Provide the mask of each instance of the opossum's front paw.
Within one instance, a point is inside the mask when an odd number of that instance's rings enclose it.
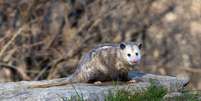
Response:
[[[101,81],[97,81],[93,83],[96,85],[99,85],[103,83]]]

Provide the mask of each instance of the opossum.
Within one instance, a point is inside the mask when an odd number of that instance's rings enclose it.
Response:
[[[43,88],[45,87],[58,86],[73,83],[86,83],[98,81],[109,81],[113,80],[126,81],[131,79],[129,78],[128,77],[128,71],[133,70],[135,66],[135,65],[139,63],[141,59],[141,50],[142,44],[137,42],[122,42],[119,44],[103,44],[98,46],[87,53],[82,57],[79,63],[77,68],[73,74],[68,77],[64,78],[56,79],[45,82],[38,83],[34,84],[31,85],[31,88]]]

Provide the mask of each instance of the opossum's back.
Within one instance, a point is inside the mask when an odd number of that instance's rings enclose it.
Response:
[[[94,55],[95,55],[101,51],[106,50],[113,48],[116,48],[118,46],[115,44],[102,44],[100,45],[99,45],[91,50],[91,51],[85,54],[81,59],[79,63],[79,66],[77,67],[79,67],[84,64],[91,61],[94,57]]]

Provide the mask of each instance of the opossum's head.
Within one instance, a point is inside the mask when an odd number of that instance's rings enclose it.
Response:
[[[140,43],[122,43],[121,42],[120,47],[123,57],[123,59],[126,63],[127,61],[129,65],[134,65],[140,62],[141,58],[141,51],[140,53],[142,46],[142,44]]]

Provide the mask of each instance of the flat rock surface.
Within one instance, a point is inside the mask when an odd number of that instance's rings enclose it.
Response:
[[[46,88],[29,88],[27,87],[33,83],[37,83],[44,82],[46,81],[26,81],[16,82],[4,83],[0,84],[0,100],[3,101],[66,101],[67,99],[76,100],[77,96],[81,95],[80,96],[84,99],[88,101],[92,101],[96,100],[100,101],[104,101],[105,95],[107,95],[110,91],[114,91],[119,89],[123,89],[135,92],[137,92],[145,90],[150,84],[150,79],[155,80],[156,84],[161,85],[168,89],[169,92],[177,92],[181,90],[184,86],[186,86],[189,81],[189,80],[181,78],[179,78],[171,76],[164,76],[160,75],[150,74],[135,72],[131,72],[130,71],[129,76],[140,82],[129,84],[130,83],[121,82],[115,85],[111,82],[104,83],[95,85],[96,84],[79,83],[75,84],[71,84],[62,86],[58,86]]]

